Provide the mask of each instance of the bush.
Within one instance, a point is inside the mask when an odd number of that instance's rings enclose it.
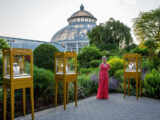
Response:
[[[80,71],[81,74],[87,74],[91,73],[92,69],[93,68],[81,68]]]
[[[38,67],[34,65],[33,68],[33,72],[34,88],[34,92],[36,93],[35,96],[37,97],[41,97],[46,94],[48,95],[52,95],[53,94],[54,82],[54,73],[53,73],[49,70],[44,69],[42,68],[38,68]],[[25,66],[25,70],[26,72],[30,70],[30,64],[26,63]]]
[[[117,58],[113,58],[109,60],[108,63],[109,64],[110,64],[111,68],[110,72],[109,70],[110,76],[113,76],[116,71],[123,69],[124,65],[123,59]]]
[[[159,98],[160,98],[160,70],[158,71],[155,69],[154,69],[149,73],[147,73],[144,79],[144,84],[145,90],[147,95],[152,97]]]
[[[99,66],[102,61],[101,59],[97,60],[91,60],[90,65],[90,67],[95,68],[95,67],[99,67]]]
[[[87,68],[91,67],[90,64],[90,63],[92,60],[96,60],[99,59],[97,60],[101,59],[101,53],[97,47],[93,46],[87,46],[83,48],[83,50],[82,48],[78,54],[78,61],[81,67],[83,68]]]
[[[149,60],[148,58],[144,57],[142,59],[142,70],[145,71],[150,71],[156,67],[153,60]]]
[[[2,77],[3,71],[3,60],[1,56],[0,59],[0,87],[2,84],[2,79],[3,75]]]
[[[34,90],[36,94],[35,95],[35,96],[40,97],[44,95],[50,95],[54,94],[51,92],[53,92],[54,84],[54,75],[50,70],[46,70],[42,68],[37,68],[39,67],[34,66],[34,71],[33,69],[34,75],[33,77],[34,81]]]
[[[141,47],[138,47],[131,50],[132,53],[137,53],[142,55],[143,56],[148,56],[148,48],[144,47],[140,48]]]
[[[120,83],[118,84],[123,83],[124,79],[124,70],[119,70],[115,72],[114,76],[118,81]]]
[[[54,55],[56,51],[57,53],[58,49],[52,45],[48,44],[42,44],[40,45],[36,48],[35,49],[33,53],[34,55],[34,64],[40,68],[48,69],[52,71],[54,71]]]

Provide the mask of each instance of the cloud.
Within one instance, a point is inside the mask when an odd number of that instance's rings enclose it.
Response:
[[[137,4],[139,2],[136,0],[121,0],[125,3],[128,4]]]

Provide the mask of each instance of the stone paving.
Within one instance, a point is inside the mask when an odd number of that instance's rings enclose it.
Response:
[[[35,113],[35,120],[160,120],[160,100],[158,100],[150,98],[143,97],[143,98],[137,101],[135,96],[126,96],[125,100],[123,97],[123,94],[109,94],[109,99],[107,100],[98,100],[97,101],[96,96],[90,97],[86,99],[78,101],[78,107],[74,107],[74,102],[68,104],[66,110],[63,110],[63,106],[62,105],[56,108],[53,108]],[[16,118],[16,120],[31,120],[31,115],[26,115],[28,116]]]

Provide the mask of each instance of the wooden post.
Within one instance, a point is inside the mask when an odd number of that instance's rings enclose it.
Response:
[[[141,55],[140,57],[140,96],[142,99],[142,84],[141,86],[142,82],[142,71],[141,70],[142,70],[141,66],[142,68],[141,61]]]
[[[64,111],[66,108],[66,81],[64,79],[63,86],[63,99],[64,107]]]
[[[3,86],[3,120],[6,120],[6,111],[7,109],[6,110],[7,102],[7,90],[4,84]]]
[[[22,89],[23,95],[23,109],[24,117],[26,114],[26,102],[25,104],[26,96],[26,92],[25,88]]]
[[[14,89],[11,85],[10,93],[11,95],[11,100],[10,98],[11,104],[11,120],[14,120]]]
[[[129,96],[130,84],[130,80],[128,76],[128,96]]]
[[[70,83],[66,82],[66,102],[68,105],[68,90],[69,84]]]
[[[31,104],[31,108],[32,116],[32,120],[34,120],[34,99],[33,86],[30,88],[30,92]]]
[[[74,85],[75,91],[74,89],[75,97],[75,106],[77,106],[77,81],[78,80],[74,81]]]
[[[124,98],[125,98],[126,86],[126,82],[125,69],[125,59],[126,59],[124,55]]]
[[[57,97],[58,87],[58,83],[55,79],[55,108],[57,105]]]

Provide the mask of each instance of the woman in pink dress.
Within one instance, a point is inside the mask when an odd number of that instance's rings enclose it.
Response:
[[[97,99],[108,99],[108,91],[109,77],[108,70],[110,70],[111,69],[109,64],[106,63],[106,59],[107,59],[104,55],[102,58],[102,63],[100,65],[99,79],[99,83],[97,95]]]

